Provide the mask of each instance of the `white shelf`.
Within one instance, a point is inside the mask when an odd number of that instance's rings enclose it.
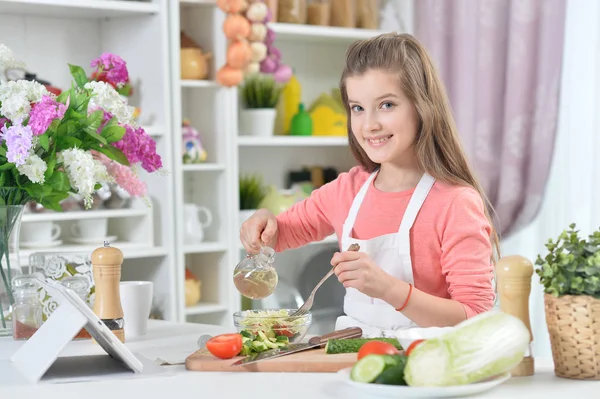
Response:
[[[102,209],[100,210],[78,211],[66,212],[55,212],[51,211],[40,213],[27,213],[22,216],[22,223],[30,222],[53,221],[61,221],[87,219],[102,218],[112,218],[135,217],[139,217],[148,215],[152,208],[145,209],[141,208],[136,209],[128,208],[127,209],[109,210]]]
[[[116,241],[110,244],[118,248],[123,252],[124,259],[135,259],[155,257],[160,257],[168,255],[168,251],[163,246],[150,246]],[[87,252],[91,253],[97,248],[102,246],[102,242],[97,245],[74,245],[68,244],[53,248],[46,248],[42,247],[38,248],[28,248],[20,247],[19,253],[22,266],[23,265],[28,263],[30,255],[35,252]]]
[[[226,251],[228,247],[225,243],[213,242],[207,242],[198,244],[190,245],[184,245],[184,254],[205,253],[210,253]]]
[[[0,0],[0,15],[7,14],[44,16],[51,17],[62,17],[100,19],[111,17],[126,17],[157,14],[159,10],[158,4],[151,2],[112,0]]]
[[[141,126],[147,134],[153,137],[157,137],[165,135],[166,131],[165,127],[160,125],[143,125]]]
[[[256,146],[254,147],[276,146],[280,147],[285,146],[293,147],[306,146],[348,146],[348,139],[344,136],[272,136],[264,137],[242,136],[238,136],[237,140],[239,146]]]
[[[208,80],[180,80],[180,84],[182,88],[219,88],[220,86],[216,81]]]
[[[339,42],[345,42],[349,43],[357,40],[370,38],[385,32],[377,30],[320,26],[298,24],[278,23],[270,23],[269,26],[276,34],[276,40],[280,39],[302,41],[317,41],[321,43],[327,43],[332,41]]]
[[[216,1],[214,0],[179,0],[180,5],[184,7],[193,6],[216,6]]]
[[[213,313],[224,312],[228,310],[228,307],[217,304],[205,303],[203,305],[202,301],[200,304],[194,306],[186,307],[185,312],[186,316],[200,315]]]
[[[182,166],[182,170],[188,172],[192,172],[213,171],[223,171],[225,168],[225,166],[221,164],[210,163],[207,163],[203,164],[183,164]]]

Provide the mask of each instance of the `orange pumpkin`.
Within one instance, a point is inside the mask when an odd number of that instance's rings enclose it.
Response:
[[[226,13],[237,13],[242,12],[246,10],[248,3],[244,0],[217,0],[217,5],[220,9]]]
[[[245,67],[250,60],[252,54],[252,50],[250,46],[247,41],[243,40],[239,40],[231,43],[228,48],[227,53],[227,63],[230,67],[241,69]]]
[[[234,68],[228,65],[226,65],[220,68],[216,75],[216,79],[218,83],[226,87],[233,87],[238,85],[242,82],[243,78],[243,71],[240,69]]]
[[[229,14],[225,20],[223,24],[223,31],[226,37],[231,40],[246,38],[250,35],[251,31],[251,25],[249,21],[243,16],[239,14]]]

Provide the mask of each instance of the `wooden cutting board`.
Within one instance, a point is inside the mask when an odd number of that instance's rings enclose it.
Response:
[[[275,358],[261,361],[243,366],[230,366],[242,357],[238,357],[231,359],[223,360],[215,357],[206,350],[199,350],[187,357],[185,363],[186,369],[193,371],[247,372],[300,372],[333,373],[345,368],[352,367],[357,360],[357,353],[335,354],[326,354],[324,348],[313,349]]]

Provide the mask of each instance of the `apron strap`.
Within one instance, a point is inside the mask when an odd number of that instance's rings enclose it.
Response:
[[[398,234],[399,234],[399,250],[401,254],[410,254],[410,231],[423,204],[430,190],[435,182],[435,179],[427,173],[425,173],[420,180],[412,195],[402,219]]]
[[[355,197],[352,204],[347,217],[344,223],[342,237],[350,237],[352,229],[354,225],[359,209],[368,190],[369,186],[375,177],[378,171],[374,171],[369,177],[363,185]]]

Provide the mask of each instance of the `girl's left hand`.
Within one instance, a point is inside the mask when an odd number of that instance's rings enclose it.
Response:
[[[356,289],[368,296],[381,299],[386,293],[391,282],[391,276],[374,263],[372,259],[365,253],[361,252],[347,251],[343,252],[337,252],[332,256],[331,264],[334,268],[334,272],[345,288],[351,287]]]

